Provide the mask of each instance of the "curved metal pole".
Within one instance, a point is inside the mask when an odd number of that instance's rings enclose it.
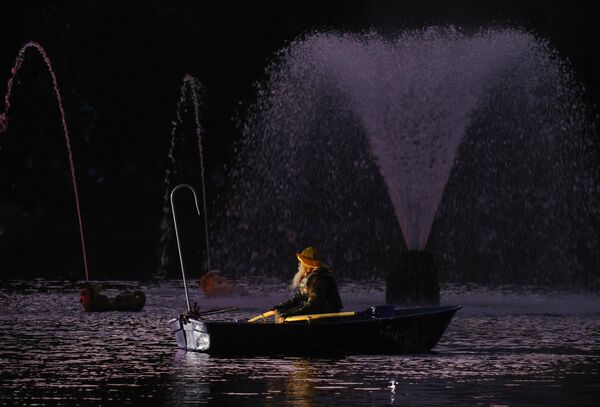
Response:
[[[180,184],[173,189],[170,195],[170,200],[177,243],[182,274],[184,287],[186,298],[188,312],[190,312],[191,308],[187,286],[181,247],[176,216],[176,212],[174,202],[174,196],[175,192],[182,188],[186,188],[190,190],[193,194],[196,208],[199,216],[201,215],[198,203],[197,195],[195,189],[191,185],[185,184]]]

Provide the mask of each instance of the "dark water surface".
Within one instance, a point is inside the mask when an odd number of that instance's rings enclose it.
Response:
[[[442,303],[463,305],[432,354],[404,356],[354,356],[332,359],[299,358],[221,358],[178,350],[165,323],[184,309],[185,303],[181,282],[142,286],[147,295],[147,306],[140,313],[85,313],[80,308],[77,289],[73,284],[40,280],[31,282],[4,282],[0,291],[0,405],[176,405],[180,404],[325,406],[366,405],[581,405],[600,406],[600,296],[521,290],[464,289],[457,287],[444,287]],[[275,282],[260,282],[247,296],[204,300],[195,283],[191,284],[191,296],[200,302],[204,309],[238,305],[239,311],[207,317],[213,319],[235,319],[254,315],[285,298],[287,294],[286,285]],[[347,282],[340,286],[346,309],[360,309],[383,302],[383,286]]]

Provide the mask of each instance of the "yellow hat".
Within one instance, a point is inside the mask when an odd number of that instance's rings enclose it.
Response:
[[[316,249],[310,246],[306,248],[300,253],[297,253],[297,257],[301,262],[310,267],[317,267],[321,266],[321,262],[318,258],[318,254]]]

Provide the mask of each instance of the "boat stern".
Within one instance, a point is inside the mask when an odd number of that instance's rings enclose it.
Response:
[[[202,322],[184,315],[180,315],[178,318],[174,318],[168,322],[171,332],[174,334],[179,348],[190,351],[197,351],[202,352],[208,350],[210,346],[210,337],[206,325]]]

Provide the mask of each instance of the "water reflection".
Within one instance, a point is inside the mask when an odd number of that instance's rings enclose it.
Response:
[[[493,404],[526,405],[554,404],[569,405],[596,405],[600,395],[600,313],[566,310],[562,313],[531,312],[515,313],[512,306],[498,305],[491,308],[492,301],[471,302],[453,321],[433,354],[404,356],[356,356],[332,359],[312,358],[221,358],[178,350],[165,322],[183,308],[179,283],[144,287],[148,297],[147,307],[139,313],[83,313],[78,303],[78,291],[72,287],[37,283],[36,287],[0,288],[0,404],[98,404],[223,405],[240,406],[273,404],[306,406],[375,405],[489,405]],[[238,312],[210,318],[236,319],[255,314],[266,304],[276,303],[278,295],[287,295],[284,284],[269,287],[257,295],[240,299],[243,306]],[[353,299],[348,306],[359,309],[367,303],[377,303],[381,292],[345,285],[341,293]],[[237,305],[238,298],[202,300],[204,308]],[[590,298],[584,310],[600,304],[599,298]],[[445,299],[455,295],[446,291]]]
[[[178,405],[185,403],[194,404],[202,404],[209,400],[210,390],[210,386],[209,373],[211,360],[209,355],[201,353],[187,352],[181,350],[177,350],[174,355],[172,362],[172,369],[169,378],[171,383],[169,387],[172,391],[173,397],[168,401]]]
[[[283,386],[286,395],[290,398],[298,400],[298,406],[305,407],[311,407],[315,406],[314,402],[315,398],[315,382],[314,378],[318,377],[323,372],[317,372],[315,364],[309,359],[298,359],[291,362],[291,370],[285,378],[285,382]],[[275,390],[280,387],[278,383],[275,382],[273,388]]]

